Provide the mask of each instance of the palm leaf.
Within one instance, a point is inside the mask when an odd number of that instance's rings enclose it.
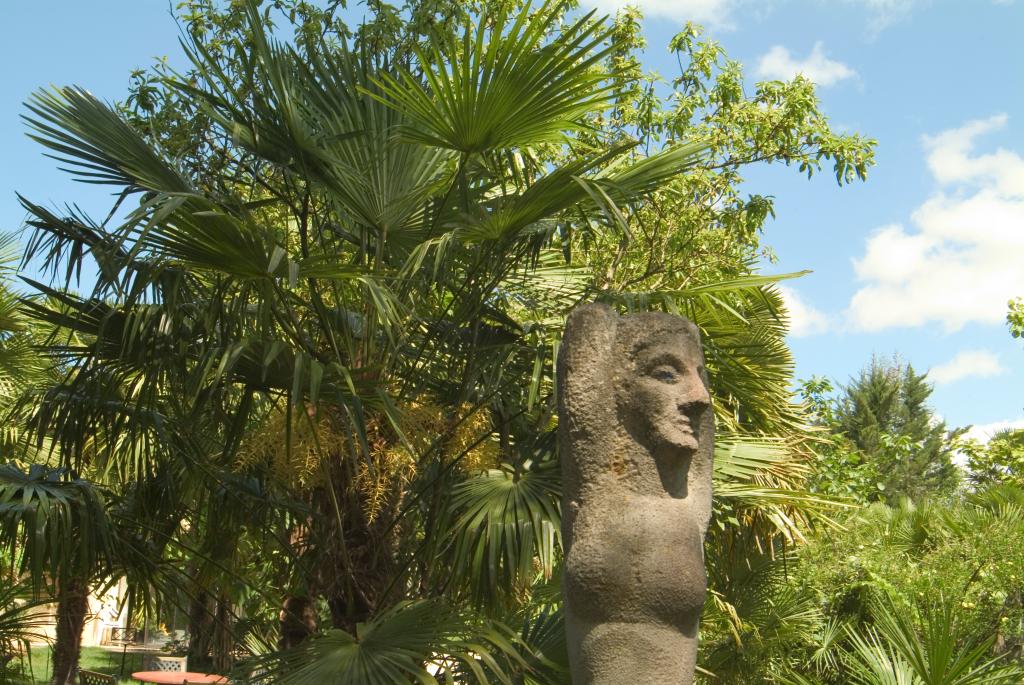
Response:
[[[872,630],[868,629],[864,634],[850,631],[849,635],[853,653],[845,661],[849,669],[848,676],[849,680],[856,685],[926,685],[926,681],[920,678],[914,668],[895,649]]]
[[[801,541],[812,518],[827,518],[827,513],[843,504],[814,494],[805,489],[805,481],[810,472],[806,455],[788,440],[731,435],[727,434],[716,440],[713,471],[714,477],[715,518],[721,530],[730,524],[750,534],[767,539],[780,535],[789,542]]]
[[[174,193],[189,191],[189,185],[176,170],[158,155],[146,141],[115,112],[84,89],[75,87],[36,91],[29,99],[25,106],[31,114],[22,116],[32,131],[30,137],[53,151],[53,158],[70,165],[68,169],[82,182],[121,186],[130,191],[152,190]]]
[[[884,651],[894,656],[893,663],[906,664],[919,682],[925,685],[993,685],[1019,683],[1024,676],[1024,671],[1019,665],[1008,662],[1004,655],[992,656],[991,649],[995,635],[980,637],[965,633],[957,618],[958,610],[951,601],[941,599],[935,604],[922,604],[916,611],[900,606],[888,598],[882,598],[873,609],[875,625],[867,640],[856,634],[851,634],[856,653],[864,664],[875,664],[871,657]],[[920,633],[913,618],[919,618],[921,627]],[[902,672],[902,666],[892,672]],[[879,648],[884,640],[885,650]]]
[[[709,560],[709,586],[714,589],[706,603],[702,619],[702,630],[707,635],[722,636],[716,641],[706,641],[702,666],[726,682],[742,682],[749,677],[764,677],[772,675],[764,671],[771,655],[780,650],[803,648],[818,634],[824,619],[816,597],[812,592],[788,582],[787,567],[795,561],[793,555],[775,557],[765,554],[750,554],[729,556],[718,554]]]
[[[70,478],[65,471],[32,464],[26,473],[12,464],[0,465],[0,530],[7,545],[18,545],[24,570],[36,587],[41,587],[49,580],[71,577],[90,578],[99,570],[112,567],[115,554],[113,527],[107,511],[104,497],[96,487],[84,480]]]
[[[563,610],[549,605],[531,615],[525,620],[521,638],[523,643],[530,649],[527,658],[529,670],[523,674],[522,685],[571,685]]]

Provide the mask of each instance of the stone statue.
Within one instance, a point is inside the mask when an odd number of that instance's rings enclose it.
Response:
[[[568,319],[558,362],[559,440],[564,477],[563,520],[565,617],[573,685],[690,685],[693,681],[700,615],[706,593],[703,542],[710,515],[714,422],[698,329],[687,319],[659,312],[620,316],[606,305],[591,304],[578,307]]]

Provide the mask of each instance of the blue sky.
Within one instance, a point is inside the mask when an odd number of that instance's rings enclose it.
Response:
[[[950,424],[989,427],[1024,421],[1024,346],[1010,338],[1003,322],[1008,298],[1024,294],[1024,46],[1024,0],[638,0],[646,15],[647,67],[671,77],[675,65],[664,46],[687,18],[702,22],[732,57],[744,63],[749,80],[788,77],[800,70],[818,83],[824,106],[835,126],[878,138],[878,162],[866,183],[838,189],[827,173],[809,181],[787,167],[754,168],[748,175],[748,190],[776,197],[778,217],[767,226],[764,239],[780,256],[767,270],[781,272],[812,269],[812,274],[786,286],[796,325],[791,339],[800,378],[820,374],[844,383],[874,355],[899,355],[937,382],[932,405]],[[99,217],[110,207],[105,191],[70,182],[24,133],[21,103],[34,89],[47,84],[78,84],[109,100],[125,97],[129,72],[165,55],[175,64],[182,62],[167,0],[55,0],[7,4],[1,33],[0,126],[5,154],[0,169],[0,232],[17,229],[24,218],[13,191],[43,203],[74,202]],[[615,10],[619,0],[589,0],[601,10]]]

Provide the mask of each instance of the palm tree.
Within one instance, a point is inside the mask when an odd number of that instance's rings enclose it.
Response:
[[[408,601],[443,603],[454,618],[408,648],[399,672],[423,678],[419,663],[435,651],[455,655],[473,626],[496,625],[475,615],[507,616],[558,567],[559,485],[554,439],[553,364],[564,317],[576,303],[597,297],[627,308],[660,308],[688,313],[704,329],[719,418],[726,434],[754,433],[760,438],[723,470],[724,506],[756,523],[759,536],[798,535],[801,475],[799,442],[763,438],[796,433],[800,422],[787,388],[791,366],[774,279],[746,276],[640,292],[592,270],[586,247],[595,240],[625,240],[632,215],[703,159],[707,144],[674,137],[647,155],[632,142],[592,139],[594,123],[617,97],[618,75],[607,68],[613,30],[591,16],[566,19],[567,2],[509,12],[489,6],[456,36],[436,34],[384,54],[313,39],[294,47],[271,38],[255,3],[248,3],[239,41],[214,45],[195,37],[187,46],[195,77],[169,80],[164,87],[195,103],[205,127],[188,166],[166,153],[167,141],[132,126],[122,115],[78,87],[40,91],[28,103],[31,134],[83,180],[113,187],[119,209],[101,224],[75,214],[61,216],[24,199],[34,230],[27,253],[53,275],[50,284],[33,284],[46,298],[25,303],[34,318],[57,329],[48,350],[65,376],[33,404],[29,426],[35,441],[52,440],[65,466],[119,474],[120,483],[155,477],[169,463],[207,474],[195,488],[214,488],[232,471],[261,480],[306,507],[281,533],[306,592],[325,601],[335,630],[306,651],[341,664],[367,629],[403,644],[399,633],[383,627],[410,618]],[[99,275],[91,293],[71,293],[72,276],[87,258],[97,263]],[[178,508],[167,524],[206,521],[196,508]],[[296,671],[295,683],[321,671]]]

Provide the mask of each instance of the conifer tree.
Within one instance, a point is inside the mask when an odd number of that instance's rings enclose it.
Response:
[[[875,468],[882,478],[887,500],[894,501],[903,496],[918,498],[926,494],[939,494],[948,492],[956,486],[959,476],[952,459],[954,439],[963,433],[963,429],[948,430],[946,424],[935,415],[928,402],[933,389],[925,374],[918,374],[912,366],[895,359],[890,361],[875,358],[843,390],[835,411],[835,431],[844,434]]]

